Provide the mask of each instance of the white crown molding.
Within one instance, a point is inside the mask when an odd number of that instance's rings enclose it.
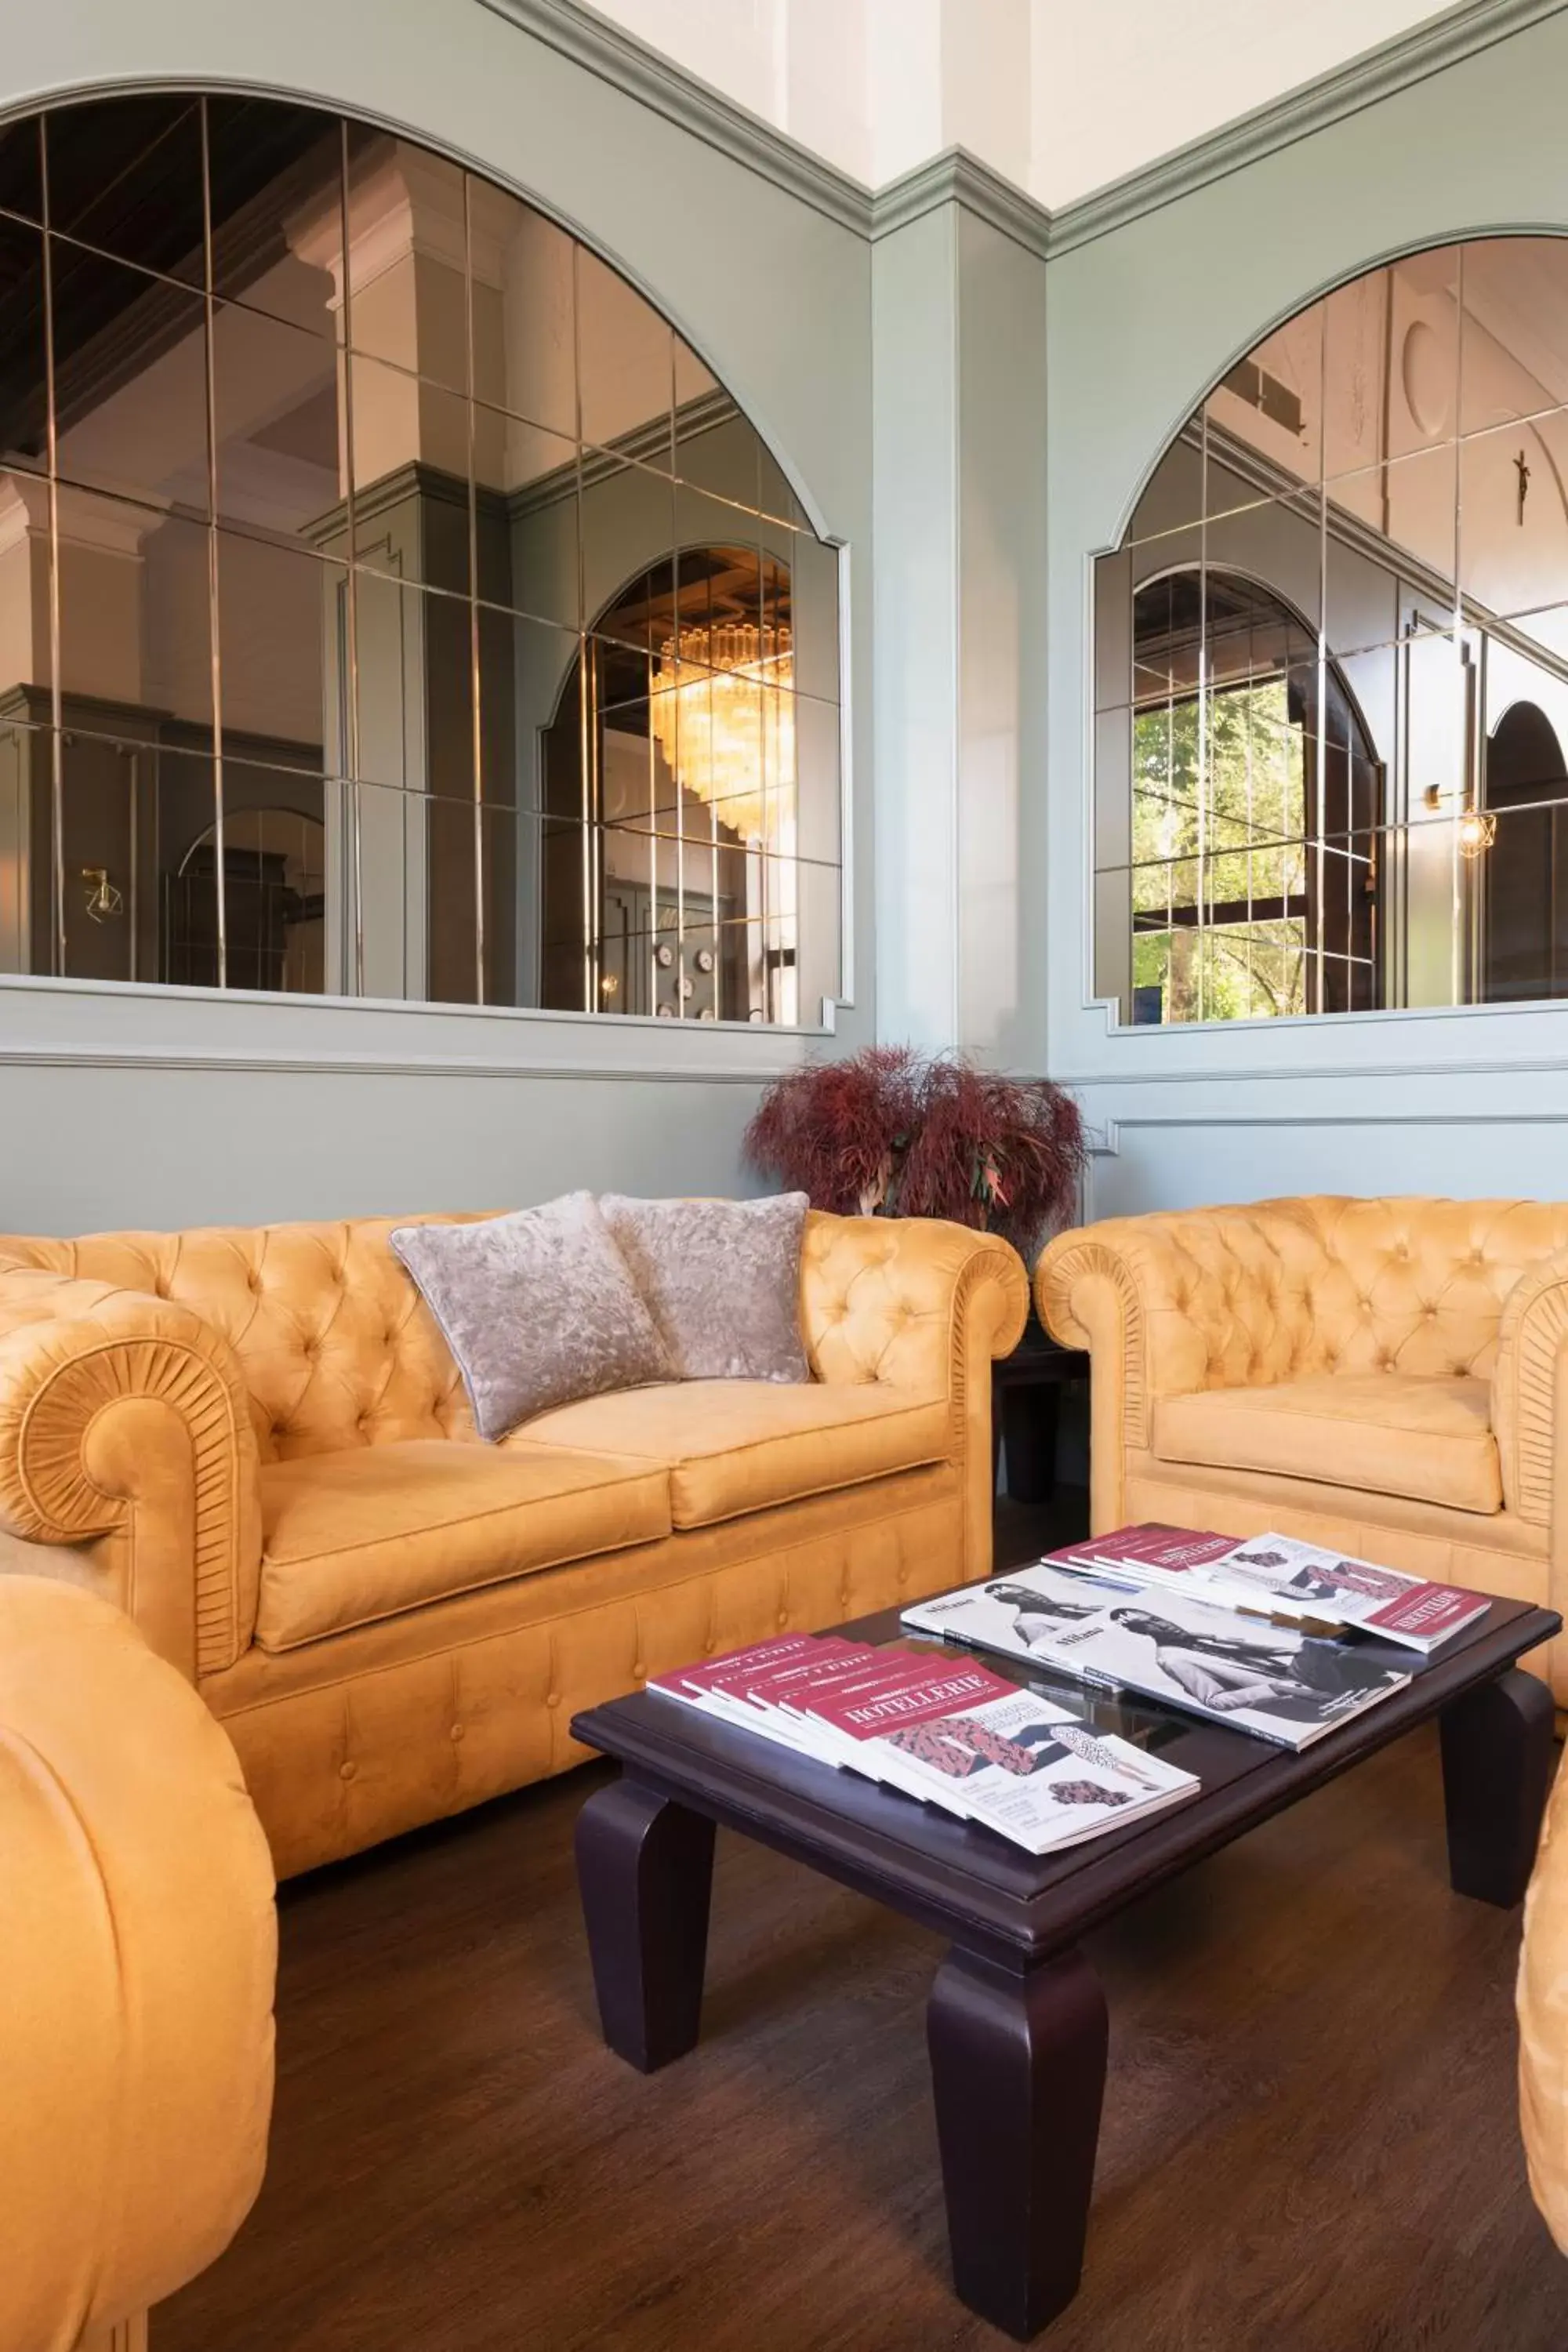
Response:
[[[1050,216],[1049,246],[1052,255],[1071,251],[1445,70],[1563,11],[1568,0],[1462,0],[1460,4],[1154,161],[1056,210]]]
[[[1065,254],[1448,68],[1568,8],[1568,0],[1468,0],[1055,212],[963,150],[953,148],[874,192],[576,0],[479,0],[487,8],[845,227],[869,239],[887,235],[944,203],[957,201],[1044,258]]]
[[[479,0],[484,6],[736,162],[755,172],[844,227],[868,237],[871,232],[872,196],[867,185],[834,166],[576,0]]]
[[[955,202],[1043,260],[1048,257],[1053,239],[1052,215],[1034,198],[963,148],[954,146],[878,190],[871,201],[870,234],[874,241],[893,233],[943,205]]]

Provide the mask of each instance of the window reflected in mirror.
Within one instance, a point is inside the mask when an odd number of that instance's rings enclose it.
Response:
[[[812,1025],[839,988],[839,551],[819,541],[756,429],[667,319],[605,262],[524,201],[414,143],[315,109],[235,95],[169,93],[68,104],[8,131],[0,164],[0,972],[236,990]]]
[[[1145,487],[1121,549],[1099,561],[1096,578],[1095,993],[1115,1002],[1123,1023],[1150,1026],[1568,995],[1568,239],[1510,236],[1415,253],[1345,285],[1270,332],[1216,385],[1168,448]]]

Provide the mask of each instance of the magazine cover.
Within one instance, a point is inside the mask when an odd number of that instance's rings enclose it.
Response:
[[[905,1624],[1142,1693],[1297,1749],[1405,1684],[1409,1677],[1387,1649],[1301,1633],[1164,1590],[1131,1590],[1126,1581],[1041,1565],[913,1607],[902,1613]]]
[[[1221,1559],[1206,1564],[1198,1573],[1285,1609],[1316,1612],[1422,1652],[1433,1650],[1489,1612],[1489,1598],[1468,1589],[1442,1585],[1271,1532],[1233,1547]]]
[[[1143,1522],[1052,1552],[1043,1563],[1116,1575],[1208,1598],[1226,1607],[1282,1612],[1298,1620],[1357,1628],[1426,1654],[1480,1620],[1491,1606],[1487,1596],[1464,1588],[1440,1584],[1270,1531],[1237,1544],[1225,1536]]]

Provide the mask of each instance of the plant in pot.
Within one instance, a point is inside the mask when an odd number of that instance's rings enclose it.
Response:
[[[771,1086],[743,1139],[745,1156],[753,1169],[808,1195],[814,1207],[844,1214],[917,1215],[948,1219],[1004,1236],[1029,1259],[1073,1209],[1085,1154],[1080,1116],[1073,1099],[1049,1080],[1005,1078],[951,1055],[925,1055],[908,1046],[876,1046],[843,1061],[820,1064],[786,1076]]]

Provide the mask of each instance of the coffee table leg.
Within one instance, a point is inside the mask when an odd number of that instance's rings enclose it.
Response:
[[[1521,1899],[1529,1881],[1552,1769],[1554,1707],[1550,1687],[1540,1679],[1515,1667],[1465,1694],[1444,1711],[1439,1720],[1451,1885],[1459,1893],[1508,1908]]]
[[[1080,2274],[1105,2076],[1108,2029],[1105,1998],[1092,1969],[1076,1950],[1019,1976],[955,1949],[939,1969],[929,2001],[928,2034],[955,2288],[967,2306],[1013,2336],[1026,2339],[1072,2300]]]
[[[589,1799],[579,1814],[574,1835],[577,1870],[603,2032],[610,2047],[641,2071],[649,2073],[689,2052],[698,2039],[709,1916],[714,1837],[714,1823],[625,1777]]]

